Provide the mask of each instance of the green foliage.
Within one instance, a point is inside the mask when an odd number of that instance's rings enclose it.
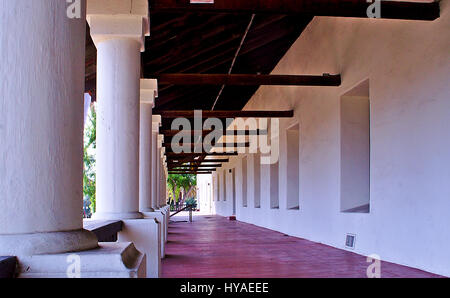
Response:
[[[197,202],[195,198],[189,198],[185,201],[186,205],[186,206],[190,206],[192,209],[196,209],[197,207]]]
[[[168,177],[168,187],[169,201],[174,203],[178,202],[181,206],[188,198],[194,198],[196,194],[197,179],[196,175],[188,174],[170,174]]]
[[[91,114],[85,127],[84,138],[84,153],[83,160],[84,164],[83,173],[83,196],[89,198],[90,202],[90,209],[91,213],[94,213],[96,209],[96,181],[95,164],[96,160],[95,156],[96,142],[96,114],[95,109],[91,106]]]

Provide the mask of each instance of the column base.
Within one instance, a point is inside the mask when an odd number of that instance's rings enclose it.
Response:
[[[141,212],[142,213],[149,212],[153,212],[156,210],[150,207],[147,208],[145,208],[139,212]],[[145,215],[144,216],[145,218]]]
[[[38,255],[19,258],[19,278],[71,278],[75,277],[84,278],[134,278],[146,276],[146,256],[137,250],[132,243],[101,243],[98,248],[81,252],[60,254],[54,254]]]
[[[165,239],[167,243],[168,233],[168,228],[170,220],[170,206],[167,205],[165,206],[160,207],[159,211],[163,214],[165,221]]]
[[[153,219],[139,219],[135,220],[123,220],[123,229],[118,235],[118,242],[133,242],[137,249],[146,255],[147,278],[157,278],[161,277],[161,238],[160,223]]]
[[[76,251],[80,251],[98,248],[98,243],[97,238],[94,233],[83,229],[79,230],[41,233],[23,234],[0,235],[0,255],[7,256],[25,256],[45,254],[55,254]]]
[[[154,211],[156,212],[143,212],[144,218],[149,219],[153,219],[157,220],[160,224],[160,229],[161,237],[160,235],[161,245],[161,258],[165,258],[165,245],[166,241],[165,236],[166,224],[164,215],[159,211]]]
[[[137,219],[141,219],[144,217],[142,213],[138,212],[115,213],[110,212],[97,212],[93,214],[92,219],[97,220],[118,220]]]

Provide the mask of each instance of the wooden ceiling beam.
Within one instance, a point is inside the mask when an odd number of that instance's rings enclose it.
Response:
[[[295,115],[293,110],[287,111],[258,111],[238,110],[235,111],[202,111],[202,115],[203,119],[210,118],[246,118],[250,117],[259,118],[291,118]],[[173,110],[171,111],[159,111],[158,114],[163,118],[186,118],[193,119],[195,115],[195,111],[188,110],[180,111]]]
[[[308,15],[321,16],[367,18],[367,8],[373,3],[369,3],[365,0],[348,0],[344,1],[340,0],[271,0],[215,0],[213,4],[190,4],[190,0],[150,0],[151,10],[154,12],[198,12],[221,13],[244,13],[248,14],[255,13]],[[381,18],[394,19],[419,20],[434,20],[440,16],[439,2],[429,2],[425,3],[413,2],[381,1]]]
[[[306,75],[269,75],[247,74],[188,74],[178,73],[176,74],[159,74],[151,75],[150,77],[157,79],[159,85],[215,85],[220,86],[224,85],[231,86],[252,86],[269,85],[302,86],[339,86],[341,83],[341,75],[324,75],[320,76]]]
[[[198,165],[188,165],[168,164],[168,168],[172,169],[177,168],[190,168],[194,167],[201,168],[215,168],[220,167],[223,165],[221,164],[216,164]]]
[[[216,171],[216,168],[206,168],[188,167],[183,168],[177,167],[167,169],[170,171],[202,171],[212,172]],[[194,168],[196,169],[193,169]]]
[[[200,172],[193,171],[189,172],[181,171],[169,171],[168,174],[192,174],[196,175],[207,174],[212,174],[212,172],[202,172],[198,171]]]
[[[205,153],[207,152],[201,153],[183,153],[165,152],[166,156],[171,157],[179,157],[177,158],[192,157],[211,156],[235,156],[239,154],[238,152],[213,152]]]
[[[229,162],[229,159],[205,159],[200,163],[225,163]]]
[[[200,164],[192,164],[186,165],[185,163],[181,164],[175,163],[170,163],[169,165],[168,163],[168,168],[208,168],[206,167],[218,168],[222,166],[222,164],[204,164],[206,165]]]
[[[185,130],[187,131],[181,130],[164,130],[160,133],[168,137],[172,137],[176,135],[181,136],[197,136],[199,135],[206,136],[215,131],[213,130],[189,130],[191,131]],[[267,135],[267,130],[262,130],[258,129],[256,130],[227,130],[221,135],[229,136],[233,136],[242,135],[246,136],[255,135]]]
[[[241,143],[236,142],[232,143],[218,143],[210,146],[213,148],[235,148],[250,147],[250,143],[249,142]],[[177,144],[173,144],[176,146],[180,148],[181,148],[184,146],[190,146],[190,148],[194,148],[200,145],[203,146],[203,144],[201,143],[197,144],[193,143],[188,143],[190,144],[182,144],[184,145]],[[172,148],[172,143],[163,143],[162,146],[166,148]]]
[[[195,160],[191,160],[183,163],[224,163],[229,162],[229,159],[206,159],[200,162]],[[172,159],[168,159],[168,164],[184,164],[181,162],[176,162]]]

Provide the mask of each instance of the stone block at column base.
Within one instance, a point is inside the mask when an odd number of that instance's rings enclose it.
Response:
[[[97,212],[93,214],[92,219],[97,220],[116,220],[137,219],[142,219],[143,217],[142,213],[138,212],[126,212],[122,213],[104,212]]]
[[[161,230],[160,223],[154,219],[128,219],[123,221],[123,226],[122,231],[118,233],[118,242],[133,242],[137,249],[146,255],[147,278],[159,278],[161,275]]]
[[[144,208],[144,210],[140,210],[141,213],[148,212],[153,212],[156,210],[150,207],[147,208]]]
[[[167,243],[168,232],[168,228],[170,220],[170,206],[167,205],[165,206],[160,207],[159,211],[165,216],[166,227],[165,232],[165,240]]]
[[[162,212],[156,211],[154,212],[142,212],[142,213],[146,219],[154,219],[158,221],[160,225],[160,230],[161,258],[165,258],[165,245],[166,241],[165,236],[166,225],[165,218]]]
[[[98,248],[90,250],[60,254],[47,254],[22,257],[18,257],[19,265],[19,278],[146,278],[146,256],[135,248],[133,244],[129,242],[121,243],[100,243]]]
[[[25,234],[0,235],[0,255],[5,256],[25,256],[45,254],[57,254],[66,252],[87,250],[96,248],[98,243],[97,238],[94,233],[83,229],[68,231],[48,232]]]

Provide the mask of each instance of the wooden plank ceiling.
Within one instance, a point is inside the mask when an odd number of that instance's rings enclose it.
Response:
[[[251,14],[181,12],[177,13],[156,12],[151,14],[151,36],[146,38],[146,51],[142,54],[143,78],[151,78],[154,74],[177,73],[218,74],[227,74],[251,19]],[[297,16],[258,14],[254,18],[253,22],[243,43],[232,71],[233,74],[269,74],[313,18],[309,16]],[[159,85],[159,97],[156,101],[155,113],[165,110],[191,110],[196,109],[211,110],[221,88],[221,85]],[[226,86],[216,105],[214,110],[241,110],[259,86]],[[95,98],[96,51],[88,31],[86,46],[86,88]]]

